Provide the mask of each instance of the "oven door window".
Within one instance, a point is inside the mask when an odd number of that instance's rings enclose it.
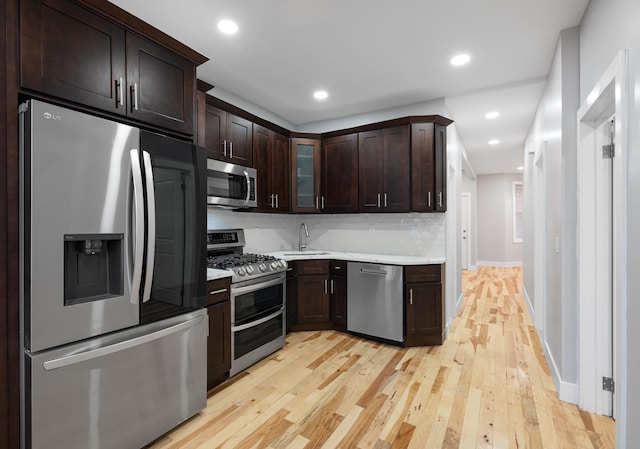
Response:
[[[278,338],[283,336],[283,319],[284,313],[280,313],[275,317],[265,322],[243,330],[238,331],[234,331],[233,337],[234,345],[234,359],[238,359],[245,355]]]
[[[233,324],[237,326],[242,325],[268,315],[281,308],[284,303],[284,282],[281,283],[238,295],[233,296]]]

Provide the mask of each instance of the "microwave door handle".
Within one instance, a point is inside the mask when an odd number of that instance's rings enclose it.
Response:
[[[251,191],[251,186],[250,177],[247,171],[246,170],[243,172],[246,179],[247,188],[247,192],[245,200],[245,205],[248,205],[249,203]]]
[[[139,159],[139,154],[138,150],[134,149],[130,151],[131,163],[131,169],[133,181],[133,199],[135,227],[133,230],[133,244],[134,248],[133,261],[133,270],[131,284],[130,302],[133,304],[139,304],[139,297],[143,262],[144,238],[144,212],[143,187],[141,167]]]
[[[145,281],[143,292],[143,303],[148,302],[150,298],[153,276],[155,253],[156,214],[155,213],[155,187],[153,177],[153,170],[150,155],[147,151],[143,151],[143,157],[145,174],[147,197],[147,215],[148,219],[147,240],[147,255]]]

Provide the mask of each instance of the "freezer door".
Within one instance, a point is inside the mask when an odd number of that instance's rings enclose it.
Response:
[[[31,99],[21,113],[21,217],[24,229],[21,233],[25,348],[35,352],[139,324],[139,305],[131,302],[131,284],[134,248],[141,249],[142,242],[132,242],[131,227],[139,224],[132,217],[132,161],[130,150],[139,147],[139,129]]]
[[[34,355],[25,354],[25,362],[31,385],[26,388],[25,447],[35,449],[67,449],[71,448],[96,449],[140,448],[206,407],[206,310],[201,309],[195,312],[103,337],[79,344]]]

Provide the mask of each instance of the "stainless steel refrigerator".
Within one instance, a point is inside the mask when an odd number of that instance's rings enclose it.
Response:
[[[21,340],[25,345],[21,365],[21,441],[24,448],[139,448],[206,407],[206,395],[206,279],[206,151],[189,143],[37,100],[30,100],[20,108],[21,146],[20,172],[21,176]]]

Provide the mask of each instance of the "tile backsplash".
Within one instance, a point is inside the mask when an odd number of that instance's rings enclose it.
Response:
[[[422,256],[442,258],[446,257],[446,214],[442,213],[429,214],[413,213],[381,214],[324,214],[312,215],[268,214],[248,212],[236,212],[209,206],[207,213],[208,229],[241,228],[245,230],[246,243],[245,252],[261,253],[274,251],[297,250],[299,226],[302,222],[306,224],[310,235],[307,239],[308,250],[319,250],[400,255]]]

